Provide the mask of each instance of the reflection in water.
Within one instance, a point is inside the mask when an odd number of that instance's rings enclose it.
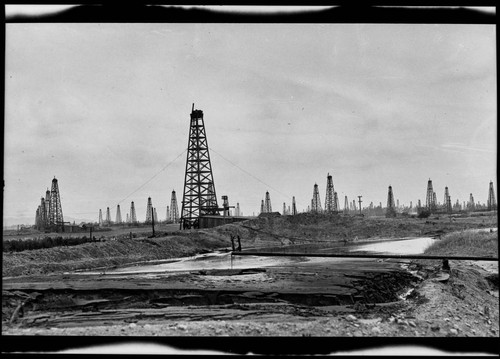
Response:
[[[392,254],[405,255],[409,255],[422,254],[425,250],[428,247],[436,241],[434,238],[426,237],[418,238],[406,240],[384,242],[364,245],[354,248],[350,251],[366,251],[371,252]]]

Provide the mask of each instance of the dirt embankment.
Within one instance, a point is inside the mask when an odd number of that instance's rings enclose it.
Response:
[[[230,241],[224,236],[213,233],[202,233],[186,233],[186,235],[172,235],[155,238],[142,237],[131,239],[106,240],[102,242],[86,243],[81,245],[68,247],[64,246],[45,249],[31,250],[14,253],[3,253],[2,277],[43,274],[55,272],[79,270],[114,266],[143,261],[158,260],[179,257],[190,256],[230,245]]]

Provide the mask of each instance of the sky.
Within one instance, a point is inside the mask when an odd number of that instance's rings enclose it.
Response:
[[[481,204],[487,201],[489,181],[497,182],[496,38],[494,25],[414,24],[290,24],[52,23],[6,23],[5,53],[4,224],[34,223],[35,211],[55,175],[58,180],[64,218],[98,221],[99,210],[109,207],[113,221],[118,203],[124,220],[134,200],[138,220],[145,220],[148,196],[163,220],[174,189],[181,209],[191,106],[203,111],[216,191],[220,206],[222,195],[227,195],[231,206],[239,203],[243,215],[257,215],[267,190],[270,194],[273,210],[281,212],[284,201],[289,207],[294,195],[299,212],[310,206],[314,183],[318,184],[323,207],[328,173],[332,176],[342,209],[345,195],[351,201],[361,194],[364,206],[386,204],[389,185],[402,206],[425,200],[428,178],[432,181],[439,202],[443,202],[445,185],[449,188],[452,203],[467,201],[471,192]]]

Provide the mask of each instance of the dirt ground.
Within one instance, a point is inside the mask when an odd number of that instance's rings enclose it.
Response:
[[[260,337],[475,337],[499,338],[498,262],[450,261],[450,271],[443,270],[441,262],[429,260],[368,260],[339,265],[316,262],[301,263],[249,270],[217,270],[158,275],[149,274],[141,278],[107,274],[95,275],[61,274],[60,269],[46,275],[3,277],[2,335],[87,336],[174,337],[178,336],[215,337],[227,336]],[[330,227],[332,237],[341,244],[345,228],[362,227],[361,218],[347,218],[350,226],[334,229],[337,220],[319,225],[317,219],[305,217],[300,221],[312,223],[293,223],[304,227],[301,242],[278,233],[287,233],[285,218],[244,224],[247,228],[233,224],[212,230],[213,237],[227,233],[240,234],[248,248],[281,244],[314,243],[314,235],[319,235],[315,245],[322,240],[323,231]],[[356,229],[359,239],[376,240],[382,238],[385,227],[392,237],[420,234],[437,235],[458,229],[496,227],[496,219],[476,217],[453,222],[448,219],[431,219],[435,224],[405,219],[397,222],[366,220],[364,230]],[[323,230],[310,229],[319,226]],[[403,301],[399,296],[407,294]]]

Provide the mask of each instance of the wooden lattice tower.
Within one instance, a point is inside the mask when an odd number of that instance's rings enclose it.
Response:
[[[111,225],[111,220],[110,209],[111,208],[107,207],[106,214],[106,224],[107,226]]]
[[[99,226],[103,226],[104,223],[103,222],[102,211],[103,210],[99,209]]]
[[[449,194],[449,190],[448,187],[445,187],[444,202],[444,206],[445,210],[447,213],[451,213],[452,211],[452,209],[451,198]]]
[[[317,186],[316,182],[313,188],[313,196],[311,204],[311,212],[317,213],[322,211],[321,203],[319,193],[318,184]]]
[[[295,198],[293,195],[292,200],[292,215],[296,215],[297,213],[297,211]]]
[[[148,197],[146,214],[146,218],[145,223],[150,224],[152,223],[153,210],[151,197]]]
[[[436,205],[434,193],[431,179],[429,179],[428,182],[426,198],[426,209],[431,212],[434,212],[436,208]]]
[[[190,117],[190,129],[187,154],[183,197],[180,224],[180,229],[198,228],[199,224],[199,217],[205,215],[220,215],[218,207],[210,158],[208,145],[203,116],[203,111],[194,109],[194,103]]]
[[[116,216],[116,224],[121,224],[122,222],[121,212],[120,209],[120,205],[117,205]]]
[[[137,223],[137,219],[135,207],[133,200],[131,203],[130,214],[130,222],[131,224],[135,224]]]
[[[171,194],[170,214],[169,220],[170,219],[173,223],[178,223],[179,219],[179,212],[177,199],[175,190],[173,190]]]
[[[497,208],[496,200],[492,181],[490,181],[489,188],[488,200],[487,201],[488,210],[496,210]]]
[[[475,210],[475,203],[474,198],[472,193],[470,193],[469,204],[469,209],[471,210]]]
[[[388,189],[388,195],[387,204],[386,217],[396,217],[396,213],[394,201],[394,197],[392,189],[392,186],[389,186]]]
[[[260,213],[265,213],[265,211],[264,200],[261,200],[261,206]]]
[[[272,207],[271,202],[270,195],[268,191],[266,191],[264,206],[264,213],[271,213],[272,211]]]
[[[329,213],[335,212],[337,211],[337,207],[335,202],[334,193],[334,189],[332,177],[328,172],[327,179],[327,184],[325,202],[325,211]]]
[[[48,217],[49,226],[56,226],[58,230],[60,227],[64,232],[64,224],[63,215],[60,197],[58,185],[58,181],[55,177],[52,181],[52,185],[50,195],[49,208],[50,206],[49,213],[49,219]]]
[[[338,197],[337,192],[334,191],[334,207],[336,212],[337,210],[337,213],[340,209],[339,205],[339,201]]]
[[[344,209],[344,213],[348,213],[349,211],[349,203],[347,195],[345,196]]]

